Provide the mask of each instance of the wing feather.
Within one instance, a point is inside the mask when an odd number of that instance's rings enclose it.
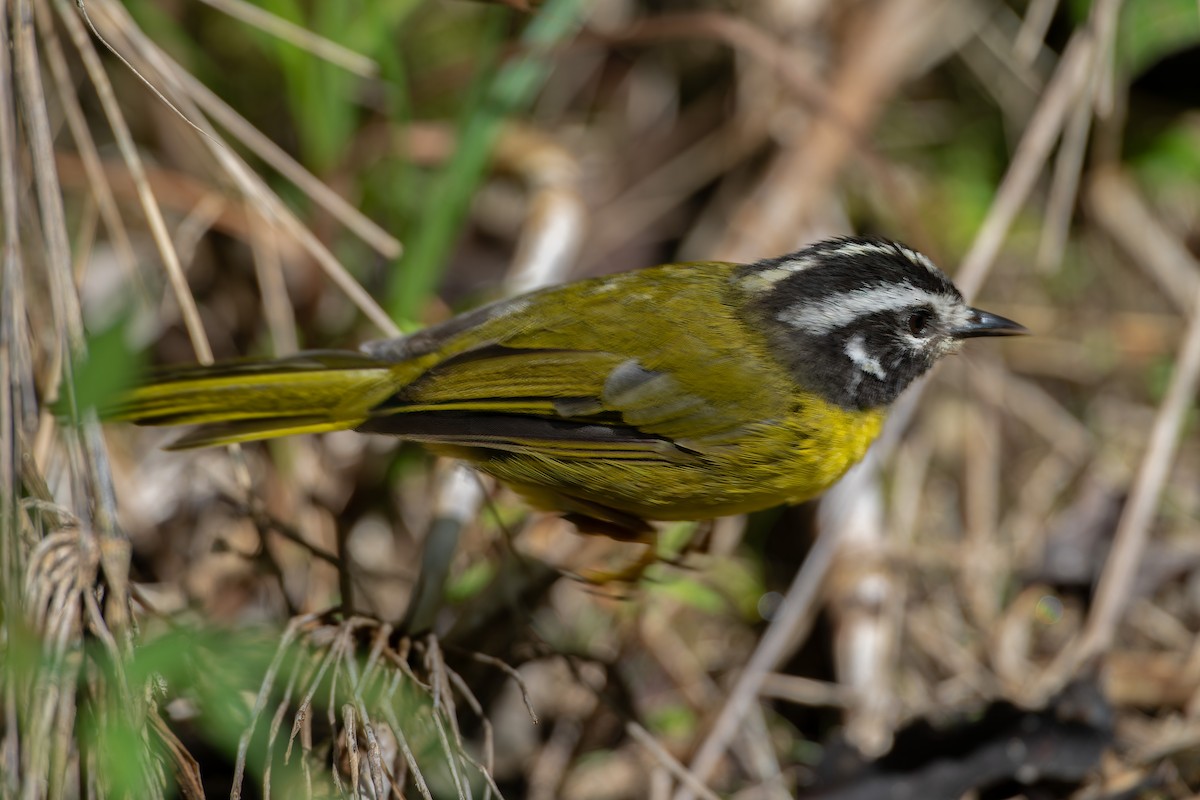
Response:
[[[457,320],[410,338],[371,346],[372,355],[405,360],[414,356],[434,358],[424,373],[373,410],[364,430],[388,431],[428,443],[477,447],[571,458],[614,458],[617,452],[653,459],[690,459],[737,441],[748,427],[786,413],[781,400],[789,393],[765,353],[765,341],[738,318],[736,302],[722,295],[714,302],[713,271],[733,275],[734,265],[712,263],[692,266],[676,265],[541,292],[474,313],[469,326]],[[667,324],[656,337],[617,326],[617,320],[694,315],[699,308],[709,317],[702,330]],[[486,427],[447,429],[448,415],[476,416]],[[556,423],[551,433],[543,423]]]
[[[634,362],[611,353],[556,349],[536,350],[489,346],[465,352],[440,364],[374,409],[360,430],[398,435],[419,442],[527,453],[556,458],[689,461],[696,457],[694,450],[674,440],[668,431],[692,432],[711,429],[716,416],[703,399],[683,391],[669,376],[643,369]]]

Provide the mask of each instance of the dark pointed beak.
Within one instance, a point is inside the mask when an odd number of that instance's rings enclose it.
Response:
[[[968,323],[950,332],[957,338],[991,337],[998,336],[1024,335],[1029,333],[1028,329],[1016,322],[992,313],[972,308]]]

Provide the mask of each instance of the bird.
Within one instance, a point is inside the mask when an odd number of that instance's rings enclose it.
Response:
[[[513,488],[534,507],[562,513],[583,531],[645,540],[656,521],[710,519],[804,501],[821,494],[862,458],[881,430],[888,408],[911,383],[970,338],[1027,334],[1017,322],[969,306],[949,278],[925,255],[895,240],[846,236],[817,242],[795,252],[746,264],[721,261],[674,263],[569,282],[485,305],[403,337],[367,343],[358,350],[311,350],[282,358],[168,368],[124,393],[105,416],[144,425],[192,425],[170,449],[229,444],[296,434],[348,430],[396,436],[466,462]]]

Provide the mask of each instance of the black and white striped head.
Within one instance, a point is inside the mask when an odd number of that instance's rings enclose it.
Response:
[[[772,349],[802,386],[845,408],[864,409],[888,405],[913,381],[945,355],[957,351],[965,338],[1026,333],[1023,327],[1007,319],[969,307],[951,281],[927,257],[899,243],[879,239],[845,238],[823,241],[792,254],[745,266],[736,278],[747,295],[747,301],[769,333]]]

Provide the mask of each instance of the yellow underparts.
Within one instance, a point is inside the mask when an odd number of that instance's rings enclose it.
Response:
[[[694,448],[701,454],[693,460],[647,461],[592,458],[572,458],[567,454],[536,453],[472,454],[479,468],[514,486],[536,504],[548,508],[570,507],[573,498],[648,519],[671,520],[707,518],[754,511],[782,504],[802,502],[824,492],[862,458],[879,433],[886,413],[881,409],[862,411],[844,409],[807,393],[793,397],[792,411],[780,418],[755,424],[724,443]]]

